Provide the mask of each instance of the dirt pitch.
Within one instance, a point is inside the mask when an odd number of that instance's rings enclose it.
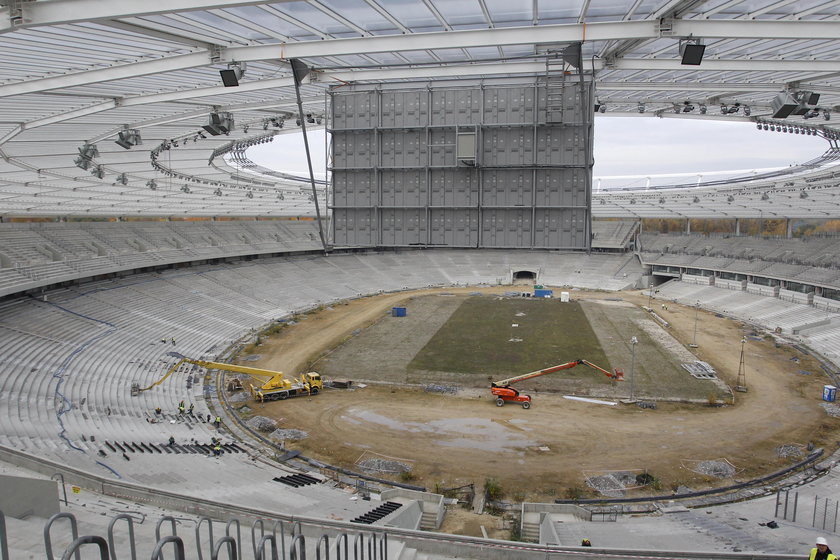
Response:
[[[597,497],[586,485],[586,477],[617,470],[650,473],[658,482],[649,492],[663,493],[683,485],[694,489],[724,485],[777,470],[796,459],[779,457],[779,446],[815,444],[833,451],[840,436],[840,420],[827,415],[820,406],[822,385],[828,382],[815,363],[787,345],[778,345],[770,336],[757,336],[741,323],[699,311],[695,356],[712,364],[729,387],[736,384],[742,336],[749,336],[745,349],[747,393],[714,390],[716,397],[732,399],[732,405],[708,406],[709,382],[691,391],[696,404],[658,402],[654,411],[631,404],[607,405],[564,399],[563,394],[575,393],[619,399],[628,396],[628,384],[593,385],[546,375],[538,386],[525,387],[535,396],[531,410],[511,405],[498,408],[491,401],[484,374],[470,387],[448,372],[413,370],[400,366],[393,357],[401,354],[406,364],[416,353],[414,348],[434,335],[443,309],[429,311],[436,321],[418,321],[408,334],[390,330],[391,359],[353,343],[380,328],[389,309],[443,290],[424,290],[359,299],[301,316],[299,322],[266,339],[253,351],[261,357],[247,364],[294,374],[314,367],[330,378],[349,378],[368,386],[351,390],[329,390],[315,397],[260,404],[248,403],[251,413],[277,418],[282,428],[305,430],[309,437],[286,445],[314,458],[359,471],[359,462],[410,469],[414,483],[436,490],[475,482],[479,489],[486,478],[496,478],[510,499],[547,502],[557,497]],[[643,326],[644,336],[636,334],[648,317],[638,306],[647,304],[647,292],[612,293],[572,291],[594,325],[611,364],[629,370],[626,339],[635,334],[640,340],[636,353],[636,396],[653,396],[651,389],[670,394],[686,383],[663,389],[655,381],[657,365],[669,351],[643,352],[640,347],[649,339],[660,340],[654,346],[682,349],[694,339],[695,310],[668,302],[667,311],[654,299],[657,310],[671,325],[667,330]],[[734,477],[720,480],[689,469],[698,461],[726,459],[737,468]],[[590,314],[589,308],[630,305],[622,319],[598,325],[612,313]],[[423,390],[429,383],[462,387],[455,395]],[[451,294],[501,293],[511,288],[444,290]],[[368,375],[345,375],[354,359],[365,365]],[[399,480],[399,473],[372,472],[377,476]],[[444,307],[456,297],[435,297]]]

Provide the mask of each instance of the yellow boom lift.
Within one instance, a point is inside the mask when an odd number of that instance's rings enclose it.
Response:
[[[132,394],[148,390],[162,383],[184,363],[194,364],[209,369],[215,369],[245,374],[269,379],[259,386],[250,385],[250,389],[254,399],[260,401],[282,400],[291,397],[303,395],[315,395],[323,389],[323,381],[318,373],[314,372],[304,373],[297,379],[289,379],[281,372],[231,364],[188,358],[177,352],[169,352],[168,355],[180,359],[166,373],[162,378],[145,388],[133,387]]]

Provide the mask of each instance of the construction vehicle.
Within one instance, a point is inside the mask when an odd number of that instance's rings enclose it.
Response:
[[[524,395],[510,385],[514,383],[552,373],[557,371],[574,368],[579,365],[584,365],[597,370],[603,373],[608,377],[617,381],[624,381],[624,374],[622,369],[617,368],[612,373],[584,359],[577,360],[535,371],[492,383],[491,388],[492,394],[496,397],[495,404],[500,407],[509,402],[520,403],[525,410],[530,408],[532,399],[530,395]]]
[[[281,372],[225,363],[194,359],[188,358],[177,352],[170,352],[166,354],[179,360],[171,367],[162,378],[147,387],[141,389],[136,385],[132,387],[132,395],[139,394],[139,392],[148,390],[162,383],[184,363],[194,364],[205,368],[246,374],[253,376],[269,378],[261,386],[250,385],[250,389],[254,399],[261,402],[275,400],[280,400],[305,394],[315,395],[323,389],[323,382],[319,373],[313,372],[301,374],[300,379],[289,379]],[[241,382],[231,384],[232,387],[242,388]]]

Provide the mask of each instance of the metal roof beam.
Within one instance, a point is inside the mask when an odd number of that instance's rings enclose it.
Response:
[[[52,0],[47,2],[25,2],[20,5],[20,15],[12,14],[5,10],[6,16],[0,22],[0,32],[18,28],[72,23],[77,22],[168,14],[175,12],[204,10],[219,8],[265,4],[264,0],[229,0],[215,2],[204,0],[147,0],[140,2],[133,0],[109,0],[105,3],[101,0]],[[294,0],[271,0],[276,3],[289,2]]]

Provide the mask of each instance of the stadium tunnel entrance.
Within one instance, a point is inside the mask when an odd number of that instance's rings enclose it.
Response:
[[[513,270],[511,277],[511,284],[516,284],[520,285],[527,284],[536,284],[537,280],[538,272],[530,270]]]

